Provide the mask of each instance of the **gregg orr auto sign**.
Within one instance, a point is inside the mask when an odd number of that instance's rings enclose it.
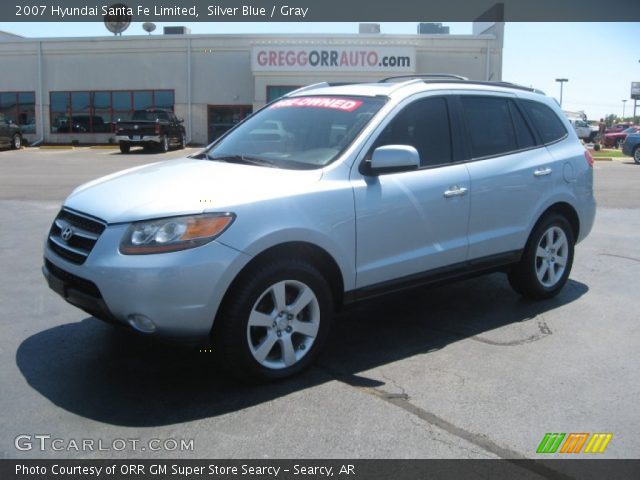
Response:
[[[339,47],[329,46],[307,47],[266,47],[254,47],[252,51],[252,70],[273,72],[280,71],[320,71],[381,72],[388,71],[413,73],[415,68],[415,49],[404,47],[374,47],[365,46]]]

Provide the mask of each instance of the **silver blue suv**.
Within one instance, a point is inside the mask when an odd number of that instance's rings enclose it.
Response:
[[[568,280],[576,244],[591,231],[595,213],[592,160],[554,100],[537,91],[511,84],[478,82],[452,76],[336,86],[321,84],[301,89],[266,106],[193,157],[147,165],[111,175],[78,187],[65,201],[49,232],[45,248],[44,274],[52,288],[72,304],[101,319],[151,335],[211,339],[224,364],[237,375],[259,380],[283,378],[301,370],[311,363],[326,341],[334,312],[346,305],[384,293],[488,271],[504,270],[516,292],[538,300],[556,295]]]

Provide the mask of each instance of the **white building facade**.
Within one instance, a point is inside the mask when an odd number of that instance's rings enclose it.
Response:
[[[293,89],[317,82],[342,83],[367,82],[398,75],[451,73],[477,80],[501,80],[504,23],[474,25],[474,35],[454,35],[438,34],[416,35],[354,34],[344,35],[165,35],[29,39],[8,35],[0,36],[0,110],[5,116],[22,125],[25,136],[31,143],[110,143],[114,141],[113,126],[118,119],[127,119],[135,109],[158,107],[173,109],[178,117],[183,117],[189,143],[207,144],[254,110]]]

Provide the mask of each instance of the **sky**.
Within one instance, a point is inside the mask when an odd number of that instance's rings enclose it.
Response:
[[[596,120],[608,114],[623,115],[623,99],[628,100],[624,106],[625,117],[633,114],[633,102],[630,98],[631,81],[640,81],[640,23],[536,23],[506,23],[503,56],[503,80],[534,87],[559,100],[560,85],[555,78],[568,78],[563,88],[563,109],[573,111],[584,110],[589,118]],[[195,33],[358,33],[358,22],[317,23],[307,22],[288,23],[266,22],[238,23],[226,22],[210,23],[179,23],[188,27]],[[63,37],[111,35],[101,23],[0,23],[0,29],[28,37]],[[381,22],[381,34],[416,34],[417,22]],[[473,24],[444,22],[453,34],[471,34]],[[146,35],[141,23],[133,23],[122,35]],[[177,23],[157,23],[155,34],[161,34],[164,26]]]

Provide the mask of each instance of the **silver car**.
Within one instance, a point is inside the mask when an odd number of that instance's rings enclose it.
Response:
[[[65,201],[47,237],[43,270],[50,286],[68,301],[96,317],[150,335],[201,339],[210,337],[225,366],[244,379],[267,380],[286,377],[310,365],[326,341],[334,312],[346,305],[389,292],[489,271],[504,270],[516,292],[533,299],[550,298],[562,289],[571,271],[575,245],[590,232],[595,217],[592,160],[554,100],[535,90],[506,83],[475,82],[456,77],[426,78],[332,87],[324,84],[303,88],[266,106],[195,156],[138,167],[96,180],[77,188]]]

